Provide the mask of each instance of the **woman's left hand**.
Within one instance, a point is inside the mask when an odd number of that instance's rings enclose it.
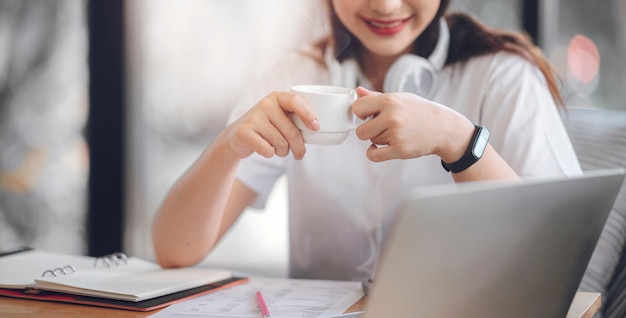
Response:
[[[437,155],[447,162],[453,162],[459,159],[463,154],[468,145],[474,130],[474,125],[466,117],[451,109],[413,94],[407,93],[381,93],[368,90],[359,86],[356,91],[359,97],[352,107],[354,114],[363,119],[372,116],[373,118],[359,125],[356,130],[357,137],[362,140],[370,140],[372,144],[366,154],[371,161],[378,162],[393,159],[404,159],[415,158],[433,154]]]

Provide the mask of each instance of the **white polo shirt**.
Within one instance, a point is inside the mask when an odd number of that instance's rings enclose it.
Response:
[[[369,161],[364,155],[371,142],[359,140],[353,130],[342,145],[331,146],[306,145],[306,155],[299,162],[291,156],[267,159],[255,154],[242,161],[237,174],[238,179],[258,194],[254,207],[260,208],[264,206],[276,180],[287,173],[289,197],[290,276],[301,278],[360,280],[370,277],[382,242],[393,215],[407,191],[411,188],[453,183],[451,175],[442,168],[439,157],[433,156],[404,160],[394,160],[377,163]],[[522,178],[529,178],[580,174],[581,170],[555,104],[545,84],[545,80],[537,67],[519,56],[504,52],[478,57],[446,67],[440,72],[433,100],[463,114],[472,122],[486,126],[490,132],[490,144]],[[231,114],[230,121],[234,120],[272,90],[286,91],[294,84],[329,84],[330,76],[321,58],[322,52],[294,53],[277,65],[245,96]]]

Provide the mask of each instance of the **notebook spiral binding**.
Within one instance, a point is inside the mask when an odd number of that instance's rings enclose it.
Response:
[[[127,264],[128,260],[128,258],[126,254],[119,252],[103,256],[95,259],[94,263],[94,267],[103,266],[105,267],[118,266],[122,264]]]
[[[65,265],[65,266],[52,269],[49,269],[43,272],[41,276],[44,277],[48,274],[50,274],[55,277],[56,277],[61,274],[65,275],[71,273],[75,273],[77,269],[70,265]]]
[[[93,266],[96,267],[102,266],[107,267],[118,266],[122,264],[127,264],[128,258],[126,254],[119,252],[96,258]],[[64,275],[73,274],[77,272],[76,268],[70,265],[66,265],[64,266],[46,270],[42,273],[41,277],[46,277],[46,275],[51,275],[55,277],[60,275]]]

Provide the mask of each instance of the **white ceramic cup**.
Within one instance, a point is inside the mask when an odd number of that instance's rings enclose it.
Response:
[[[318,131],[313,131],[308,128],[297,115],[293,114],[291,117],[294,123],[301,131],[303,136],[304,142],[309,144],[330,145],[334,145],[341,144],[347,137],[350,130],[355,128],[355,116],[352,112],[352,105],[356,98],[356,93],[353,89],[335,86],[319,85],[297,85],[291,87],[291,92],[301,96],[317,116],[320,127]]]

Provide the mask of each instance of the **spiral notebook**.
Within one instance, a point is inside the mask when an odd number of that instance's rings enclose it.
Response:
[[[134,257],[128,257],[121,253],[113,254],[98,258],[83,256],[62,254],[32,249],[25,249],[19,251],[0,255],[0,295],[23,298],[76,303],[141,311],[154,310],[182,300],[201,295],[244,282],[245,278],[233,277],[231,271],[193,267],[170,269],[162,269],[159,265]]]

